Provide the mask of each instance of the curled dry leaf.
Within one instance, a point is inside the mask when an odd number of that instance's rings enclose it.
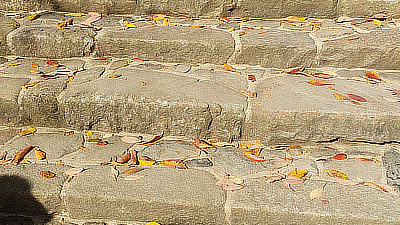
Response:
[[[366,71],[365,75],[363,75],[367,78],[380,81],[381,79],[380,75],[378,73],[369,71]]]
[[[64,174],[68,175],[69,176],[74,176],[84,171],[86,169],[82,168],[74,168],[70,169],[64,172]]]
[[[134,58],[131,60],[139,63],[143,63],[145,61],[142,59],[138,58]]]
[[[139,81],[140,85],[144,86],[148,84],[147,83],[143,81]]]
[[[256,77],[253,75],[248,75],[248,80],[252,82],[255,82],[256,81]]]
[[[121,174],[129,175],[134,174],[143,170],[143,168],[132,168],[128,169],[122,172]]]
[[[327,183],[325,183],[321,188],[315,189],[311,191],[310,196],[311,200],[312,200],[322,197],[324,189],[324,187],[325,187]]]
[[[68,136],[74,134],[74,131],[66,131],[68,132],[64,132],[64,136]]]
[[[28,160],[25,159],[21,161],[20,164],[32,164],[32,162]]]
[[[143,140],[139,137],[125,136],[121,138],[121,142],[122,141],[126,143],[135,144],[140,142]]]
[[[115,179],[117,182],[118,175],[119,177],[119,172],[117,168],[116,167],[116,166],[112,167],[111,166],[110,173],[111,177]]]
[[[27,17],[27,20],[30,21],[37,19],[39,16],[39,14],[37,13],[35,13]]]
[[[141,145],[144,146],[149,146],[154,144],[160,141],[163,136],[163,134],[159,135],[158,135],[154,137],[154,138],[147,142],[142,143]]]
[[[376,183],[371,181],[372,182],[361,182],[360,184],[376,189],[383,192],[389,192],[381,185]]]
[[[40,175],[44,178],[51,178],[55,177],[55,173],[54,173],[50,171],[39,171]]]
[[[238,35],[241,36],[245,35],[246,33],[247,35],[247,31],[243,30],[241,31],[239,31]]]
[[[142,175],[135,174],[128,176],[122,179],[132,181],[141,179],[142,178],[146,176],[147,175]]]
[[[37,159],[41,160],[46,159],[46,153],[43,151],[39,149],[34,149],[35,151],[35,155]]]
[[[249,153],[250,152],[244,152],[244,155],[248,158],[253,161],[259,162],[263,162],[267,160],[262,157],[257,156]]]
[[[229,180],[219,180],[216,184],[216,185],[221,186],[224,190],[229,191],[234,191],[239,190],[243,188],[243,186],[239,184],[237,184]]]
[[[288,74],[295,74],[303,72],[305,69],[305,68],[303,65],[302,67],[294,69],[288,72]]]
[[[339,160],[343,160],[347,158],[347,155],[343,153],[339,153],[341,154],[338,154],[332,157],[332,159]]]
[[[37,70],[29,69],[29,73],[30,72],[33,74],[41,74],[44,72]]]
[[[333,151],[337,149],[335,149],[327,146],[323,147],[322,148]]]
[[[308,83],[315,86],[331,85],[332,85],[334,84],[330,84],[325,81],[326,80],[318,79],[314,79],[306,82]]]
[[[340,100],[347,100],[348,98],[347,97],[336,93],[337,94],[333,94],[335,98],[339,99]]]
[[[110,56],[106,56],[102,57],[96,58],[93,60],[105,60],[111,58]]]
[[[156,161],[146,156],[140,156],[138,160],[139,164],[139,165],[146,166],[150,166],[156,163]]]
[[[87,142],[98,142],[102,139],[98,138],[94,138],[96,139],[89,139],[85,141]]]
[[[39,65],[35,63],[32,63],[31,66],[32,68],[36,68],[39,69]]]
[[[292,176],[295,177],[301,178],[305,177],[308,173],[308,171],[304,169],[297,169],[296,167],[296,169],[290,172],[287,176],[288,177]]]
[[[360,96],[353,94],[346,94],[348,97],[356,101],[362,102],[366,102],[368,101],[364,98]]]
[[[316,77],[320,78],[327,79],[333,78],[333,76],[329,74],[323,73],[314,73],[313,76]]]
[[[130,154],[132,163],[133,165],[137,165],[139,162],[138,163],[137,151],[133,150],[130,150]]]
[[[231,66],[225,63],[224,65],[224,69],[227,71],[236,72],[236,69],[235,69]]]
[[[117,78],[123,76],[120,74],[113,74],[115,75],[110,75],[109,78]]]
[[[331,170],[325,169],[325,172],[326,170],[328,174],[335,178],[345,179],[345,180],[349,179],[347,175],[343,173],[336,170]]]
[[[289,16],[285,18],[284,17],[284,21],[290,23],[299,23],[304,21],[308,18],[307,17],[303,17],[299,18],[295,16]]]
[[[203,140],[201,140],[197,138],[196,139],[194,142],[194,144],[197,148],[202,149],[208,149],[213,147],[214,146],[210,144]]]
[[[26,89],[29,87],[32,87],[38,84],[40,82],[38,81],[30,83],[29,83],[23,86],[20,87]]]
[[[299,149],[302,147],[298,145],[290,145],[286,148],[291,149]]]
[[[248,149],[254,144],[247,142],[243,142],[238,144],[238,148],[243,149]]]
[[[186,169],[186,165],[182,162],[182,160],[178,159],[180,160],[164,160],[160,162],[159,161],[159,165],[165,167],[169,167],[181,169]]]
[[[1,153],[0,156],[0,160],[2,160],[6,159],[6,157],[8,153],[6,150],[5,152]]]
[[[97,145],[103,146],[109,144],[108,141],[105,141],[100,139],[97,143]]]
[[[234,27],[232,27],[228,29],[227,28],[227,32],[232,32],[236,29]]]
[[[290,176],[286,177],[287,178],[281,180],[282,182],[287,184],[290,185],[295,185],[302,184],[304,181],[305,180],[298,177],[293,176]]]
[[[117,163],[124,164],[128,162],[130,159],[131,161],[131,154],[129,150],[128,152],[121,157],[117,162]]]
[[[13,162],[15,164],[17,164],[21,162],[27,153],[28,154],[33,148],[34,150],[34,146],[27,146],[23,148],[19,151],[18,151],[14,157]]]
[[[259,156],[261,152],[261,147],[257,148],[255,148],[243,151],[246,153],[251,154],[255,156]]]
[[[47,65],[51,67],[58,67],[59,66],[59,62],[57,60],[53,60],[47,59],[46,64]]]

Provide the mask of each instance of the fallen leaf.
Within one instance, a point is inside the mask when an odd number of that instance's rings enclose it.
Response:
[[[343,153],[339,153],[341,154],[338,154],[332,157],[332,159],[339,160],[343,160],[347,158],[347,155]]]
[[[331,170],[325,169],[325,171],[327,171],[329,175],[330,175],[335,178],[345,179],[345,180],[349,179],[347,175],[343,173],[336,170]]]
[[[37,19],[39,16],[39,14],[37,13],[35,13],[27,17],[27,20],[30,21]]]
[[[324,187],[325,187],[327,183],[326,183],[320,188],[315,189],[310,192],[310,196],[311,200],[312,200],[322,197],[324,189]]]
[[[326,147],[322,147],[322,148],[333,151],[337,149],[335,149],[330,147],[324,146]]]
[[[398,195],[399,195],[399,191],[394,187],[388,184],[386,184],[378,183],[378,185],[379,185],[388,191],[394,192]]]
[[[273,183],[273,182],[281,180],[285,178],[284,176],[276,172],[272,173],[274,174],[268,175],[264,178],[266,179],[265,182],[268,183]]]
[[[381,81],[381,78],[379,74],[375,72],[367,71],[366,72],[364,76],[367,78],[369,78],[375,80]]]
[[[305,68],[303,65],[302,67],[294,69],[288,72],[288,74],[295,74],[303,72],[305,69]]]
[[[241,31],[239,31],[238,35],[241,36],[245,35],[246,33],[247,35],[247,31],[243,30]]]
[[[104,146],[104,145],[108,145],[109,144],[108,141],[105,141],[100,139],[97,143],[97,145]]]
[[[121,138],[121,142],[122,141],[126,143],[134,144],[138,143],[142,141],[142,139],[138,137],[126,136],[125,136]]]
[[[37,159],[41,160],[46,159],[46,153],[43,151],[39,149],[34,149],[35,151],[35,155]]]
[[[96,58],[93,60],[105,60],[111,58],[110,56],[106,56],[102,57]]]
[[[273,164],[276,169],[277,169],[287,166],[293,162],[293,159],[289,158],[282,158],[276,157],[278,158],[270,159],[269,162]]]
[[[133,150],[130,150],[131,160],[133,165],[137,165],[139,162],[138,163],[137,151]]]
[[[389,192],[386,189],[382,187],[383,186],[374,182],[361,182],[360,184],[376,189],[383,192]]]
[[[182,160],[178,159],[180,160],[164,160],[160,162],[159,161],[159,165],[165,167],[169,167],[181,169],[186,169],[186,165],[182,162]]]
[[[248,80],[252,82],[255,82],[256,81],[256,77],[253,75],[248,75]]]
[[[117,163],[124,164],[130,161],[128,160],[131,160],[131,154],[129,150],[128,152],[123,155],[117,162]]]
[[[68,28],[68,22],[66,21],[64,22],[58,23],[57,28],[58,29],[63,29]]]
[[[29,83],[23,86],[20,87],[26,89],[29,87],[32,87],[38,84],[40,82],[38,81],[30,83]]]
[[[232,27],[228,29],[227,28],[227,32],[232,32],[236,29],[234,27]]]
[[[59,66],[59,62],[57,60],[53,60],[47,59],[46,64],[47,65],[51,67],[58,67]]]
[[[302,184],[304,181],[305,180],[298,177],[292,176],[287,176],[289,177],[285,177],[287,178],[280,180],[284,183],[291,185],[295,185]]]
[[[246,153],[253,154],[251,155],[259,156],[261,152],[261,147],[257,148],[255,148],[243,151]]]
[[[372,162],[372,159],[364,158],[356,158],[364,162]]]
[[[134,174],[143,170],[143,168],[132,168],[128,169],[122,172],[121,174],[129,175]]]
[[[67,13],[69,14],[65,14],[65,16],[77,17],[81,17],[83,15],[79,13]]]
[[[296,167],[296,169],[290,172],[287,176],[288,177],[292,177],[290,176],[301,178],[305,177],[308,173],[308,171],[304,169],[297,169]]]
[[[290,145],[286,147],[289,149],[298,149],[302,147],[298,145],[297,145]]]
[[[373,24],[377,25],[378,26],[382,26],[382,22],[376,19],[373,19]]]
[[[8,153],[6,150],[5,152],[1,153],[0,156],[0,160],[2,160],[6,159],[6,157]]]
[[[135,174],[128,176],[122,179],[132,181],[140,179],[146,176],[147,175],[140,175]]]
[[[6,165],[11,163],[12,161],[12,159],[3,159],[5,160],[0,160],[0,165]]]
[[[259,162],[263,162],[267,160],[262,157],[256,156],[247,152],[244,152],[244,155],[248,158],[253,161]]]
[[[236,72],[236,69],[235,69],[231,66],[225,63],[224,62],[224,67],[226,71]]]
[[[376,14],[368,18],[371,19],[379,20],[383,20],[387,19],[387,15],[382,13],[378,13],[380,14]]]
[[[382,97],[383,99],[389,102],[396,102],[396,103],[400,101],[395,99],[384,97]]]
[[[35,128],[30,128],[20,131],[20,133],[26,135],[31,134],[36,132],[38,130]]]
[[[83,21],[79,24],[84,27],[93,27],[92,23],[97,21],[101,19],[102,17],[102,15],[98,13],[94,12],[90,12],[88,13],[90,17],[84,21]]]
[[[329,203],[329,201],[327,200],[321,200],[321,201],[323,205],[323,206],[327,206]]]
[[[82,168],[74,168],[70,169],[64,172],[64,174],[68,175],[69,176],[74,176],[84,171],[86,169]]]
[[[31,66],[32,68],[36,68],[39,69],[39,65],[35,63],[32,63]]]
[[[146,166],[150,166],[156,163],[156,161],[146,156],[140,156],[138,160],[139,164],[139,165]]]
[[[341,16],[335,19],[333,20],[338,23],[349,22],[353,21],[353,18],[346,16]]]
[[[377,163],[382,163],[380,161],[374,158],[370,158],[372,159],[372,162]]]
[[[154,137],[154,138],[147,142],[145,142],[139,145],[145,146],[149,146],[154,144],[160,141],[163,136],[163,134],[159,135],[158,135]]]
[[[144,61],[144,60],[139,58],[134,58],[131,60],[139,63],[145,62]]]
[[[167,16],[163,14],[157,14],[156,16],[151,18],[153,20],[158,21],[162,20]]]
[[[85,135],[92,135],[94,133],[91,131],[87,131],[89,132],[85,132]]]
[[[239,184],[237,184],[229,180],[219,180],[216,184],[217,186],[221,186],[224,190],[229,191],[234,191],[239,190],[243,188],[243,186]]]
[[[321,73],[314,73],[313,76],[316,77],[320,78],[327,79],[333,78],[333,76],[329,74]]]
[[[36,147],[32,146],[27,146],[25,147],[24,147],[19,151],[15,154],[13,161],[14,164],[17,164],[21,162],[27,153],[28,153],[33,149]]]
[[[257,97],[257,93],[253,93],[247,90],[241,90],[241,93],[246,95],[247,96],[251,98],[256,98]]]
[[[307,17],[297,18],[299,17],[293,16],[289,16],[285,18],[284,17],[284,21],[290,23],[299,23],[304,21],[308,18]]]
[[[320,79],[314,79],[306,82],[312,85],[318,86],[327,85],[334,85],[332,84],[327,83],[327,81]]]
[[[339,99],[340,100],[347,100],[348,98],[347,97],[336,93],[337,94],[333,94],[335,98]]]
[[[208,149],[213,147],[214,146],[208,143],[203,140],[201,140],[197,138],[196,139],[194,143],[195,146],[200,149]]]
[[[147,83],[143,81],[139,81],[139,83],[143,86],[145,86]]]
[[[57,160],[55,163],[55,165],[64,165],[64,161],[63,163],[62,160]]]
[[[247,142],[243,142],[238,144],[238,148],[243,149],[248,149],[254,144]]]
[[[39,171],[40,175],[44,178],[51,178],[55,177],[55,173],[54,173],[50,171]]]
[[[74,134],[74,131],[67,131],[69,132],[64,132],[64,136],[68,136]]]
[[[270,30],[266,30],[264,31],[258,32],[258,34],[262,34],[268,32]]]
[[[111,166],[110,173],[111,177],[115,179],[117,182],[118,175],[119,177],[119,172],[117,168],[116,167],[116,166],[112,167]]]
[[[353,94],[345,94],[349,96],[348,97],[356,101],[362,102],[366,102],[368,101],[364,98],[360,96]]]
[[[240,178],[236,176],[230,176],[229,175],[228,180],[240,185],[241,184],[245,183],[244,182],[244,179]]]
[[[7,65],[10,67],[19,66],[17,65],[22,65],[22,63],[14,63],[12,64]]]
[[[163,26],[170,26],[168,19],[164,19],[163,22]]]
[[[109,78],[115,78],[123,76],[120,74],[114,74],[116,75],[110,75]]]
[[[355,101],[352,101],[350,102],[356,105],[361,105],[361,104]]]
[[[37,70],[29,69],[29,73],[30,72],[33,74],[41,74],[44,72]]]
[[[25,159],[21,161],[20,164],[31,164],[33,163],[28,160]]]

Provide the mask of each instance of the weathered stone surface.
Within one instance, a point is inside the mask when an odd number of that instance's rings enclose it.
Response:
[[[81,85],[69,88],[61,98],[67,125],[79,129],[89,129],[117,132],[121,131],[159,134],[164,131],[165,135],[187,136],[192,138],[210,136],[227,140],[239,137],[241,126],[244,120],[244,111],[247,105],[245,96],[207,80],[202,81],[192,78],[165,73],[138,70],[130,68],[121,68],[114,73],[123,75],[119,78],[104,78],[90,82],[83,86]],[[139,81],[144,81],[147,85],[142,85]]]
[[[343,26],[342,25],[330,20],[324,20],[321,27],[315,33],[315,37],[319,39],[320,41],[325,42],[333,39],[337,39],[341,37],[345,38],[346,37],[350,35],[354,34],[354,32],[351,28]]]
[[[318,87],[305,83],[311,79],[303,76],[285,75],[259,81],[257,85],[259,97],[251,102],[251,112],[248,118],[249,123],[245,126],[243,133],[246,138],[253,138],[263,140],[263,143],[276,144],[341,139],[354,141],[383,142],[398,141],[400,118],[396,115],[398,107],[393,107],[393,103],[385,101],[382,97],[392,98],[392,94],[381,85],[371,86],[364,82],[341,79],[330,79],[328,83],[334,84],[335,91],[323,86]],[[332,95],[336,93],[343,95],[347,93],[354,94],[364,97],[367,101],[357,105],[349,101],[337,99]]]
[[[43,58],[60,58],[77,57],[88,56],[94,44],[94,40],[95,32],[89,29],[83,30],[78,27],[72,27],[69,29],[58,29],[55,27],[50,27],[31,26],[27,27],[21,27],[21,28],[11,32],[7,36],[7,44],[12,54],[21,56],[25,56]]]
[[[31,164],[29,165],[8,165],[0,168],[0,177],[1,183],[0,187],[1,193],[1,200],[0,211],[4,213],[45,214],[60,213],[62,208],[61,205],[60,193],[63,185],[67,178],[62,172],[68,170],[69,166],[53,165],[49,164],[45,165]],[[51,171],[57,175],[53,178],[43,178],[38,171]]]
[[[109,68],[107,69],[111,70],[115,70],[123,67],[128,66],[128,63],[126,59],[122,59],[120,60],[119,60],[112,62]]]
[[[12,156],[24,147],[29,146],[37,146],[46,153],[46,158],[50,160],[58,159],[63,156],[76,151],[77,151],[81,145],[82,147],[84,142],[82,134],[74,134],[65,136],[64,133],[37,133],[21,137],[14,141],[9,145],[2,148],[1,151],[6,151]],[[36,159],[34,151],[27,154],[25,158],[31,161]]]
[[[213,165],[212,161],[211,161],[207,158],[204,158],[200,159],[195,159],[189,160],[185,160],[184,163],[188,168],[197,167],[212,167]]]
[[[100,67],[95,67],[79,72],[75,75],[75,78],[67,85],[77,85],[87,83],[94,80],[99,79],[101,77],[105,70],[105,69],[106,68],[98,66]]]
[[[2,87],[0,90],[0,125],[18,125],[20,121],[19,114],[18,97],[21,90],[21,86],[22,86],[29,82],[29,79],[19,78],[14,78],[0,77],[0,86]]]
[[[138,155],[142,155],[147,156],[155,160],[181,159],[192,158],[200,155],[200,151],[195,147],[193,143],[189,143],[180,141],[162,141],[158,143],[148,147],[142,151],[140,151]]]
[[[390,70],[391,69],[398,69],[400,65],[399,53],[396,47],[400,46],[400,35],[397,29],[389,29],[383,30],[375,30],[368,33],[363,33],[357,34],[358,39],[347,41],[343,39],[334,40],[323,43],[320,53],[321,60],[320,62],[320,66],[326,66],[344,68],[369,68]]]
[[[388,184],[393,186],[397,189],[399,190],[400,188],[400,166],[399,168],[400,162],[400,153],[396,150],[398,149],[393,149],[385,153],[383,161],[385,167],[387,171],[387,178]]]
[[[19,98],[19,102],[21,118],[21,123],[39,126],[59,127],[63,127],[64,123],[64,115],[63,110],[59,108],[58,97],[62,91],[66,88],[66,81],[62,77],[57,79],[52,79],[41,82],[34,86],[30,88],[22,90]]]
[[[219,187],[214,184],[218,181],[209,174],[203,171],[187,169],[185,170],[169,168],[148,168],[136,174],[146,176],[134,181],[125,180],[120,177],[117,182],[110,175],[110,167],[102,166],[98,166],[89,169],[75,177],[66,187],[66,192],[64,198],[66,210],[70,217],[74,219],[110,219],[126,221],[156,221],[162,224],[224,224],[224,214],[225,192]],[[123,171],[122,166],[119,170]]]
[[[267,184],[261,179],[253,179],[246,182],[247,188],[234,192],[227,198],[231,200],[232,207],[231,218],[232,224],[265,224],[266,221],[271,224],[358,224],[371,223],[396,224],[400,222],[400,218],[399,198],[388,193],[382,192],[372,188],[360,185],[354,186],[348,186],[332,183],[328,183],[324,189],[323,198],[319,199],[310,200],[310,192],[315,189],[320,188],[324,185],[324,182],[307,180],[304,184],[298,185],[292,185],[293,191],[285,184],[281,182],[276,182],[271,184]],[[329,205],[323,206],[321,199],[329,201]],[[254,214],[255,210],[259,213]],[[251,195],[251,201],[248,199]]]
[[[16,21],[0,13],[0,55],[5,55],[9,54],[8,48],[6,42],[6,37],[8,33],[16,29],[19,25]],[[1,6],[1,2],[0,4]]]
[[[14,128],[2,128],[4,129],[0,129],[0,145],[2,145],[16,136],[20,131],[20,129]]]
[[[233,11],[233,16],[248,17],[253,17],[276,18],[283,18],[289,16],[296,16],[300,17],[305,16],[323,18],[332,18],[336,16],[337,0],[320,0],[316,1],[292,0],[249,0],[245,0],[243,1],[238,1],[237,5]]]
[[[55,8],[52,1],[46,0],[14,0],[8,1],[10,0],[0,0],[0,5],[2,6],[2,10],[9,11],[31,10],[48,10],[55,9]]]
[[[287,68],[299,66],[310,66],[314,60],[316,53],[316,46],[313,39],[309,37],[308,33],[296,31],[287,31],[275,29],[271,29],[269,32],[262,34],[258,34],[259,31],[250,29],[246,35],[241,36],[242,48],[235,56],[234,63],[242,64],[259,65],[266,67],[270,67]]]
[[[101,30],[96,38],[99,48],[100,54],[118,57],[138,57],[143,59],[167,62],[186,62],[190,63],[195,62],[204,63],[208,62],[215,63],[224,63],[234,51],[234,43],[230,34],[226,32],[202,28],[166,26],[158,26],[156,27],[145,27],[136,29],[122,30],[118,28],[105,28]]]
[[[345,16],[364,18],[374,15],[378,13],[384,13],[392,17],[396,18],[400,16],[400,9],[399,2],[396,0],[391,1],[381,0],[345,0],[341,1],[338,1],[338,14],[341,15],[347,15]]]

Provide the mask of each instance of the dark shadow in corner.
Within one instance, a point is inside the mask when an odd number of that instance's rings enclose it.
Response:
[[[4,176],[0,176],[0,225],[25,225],[44,224],[48,222],[52,219],[52,215],[50,215],[40,202],[37,201],[32,195],[31,190],[31,186],[27,180],[23,178],[14,175],[10,176],[6,176],[2,175]]]

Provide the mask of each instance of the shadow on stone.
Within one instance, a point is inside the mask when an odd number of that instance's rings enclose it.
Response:
[[[53,216],[47,213],[47,211],[40,202],[37,201],[31,193],[31,186],[28,181],[20,177],[16,176],[0,176],[0,225],[24,225],[45,224],[51,220]]]

